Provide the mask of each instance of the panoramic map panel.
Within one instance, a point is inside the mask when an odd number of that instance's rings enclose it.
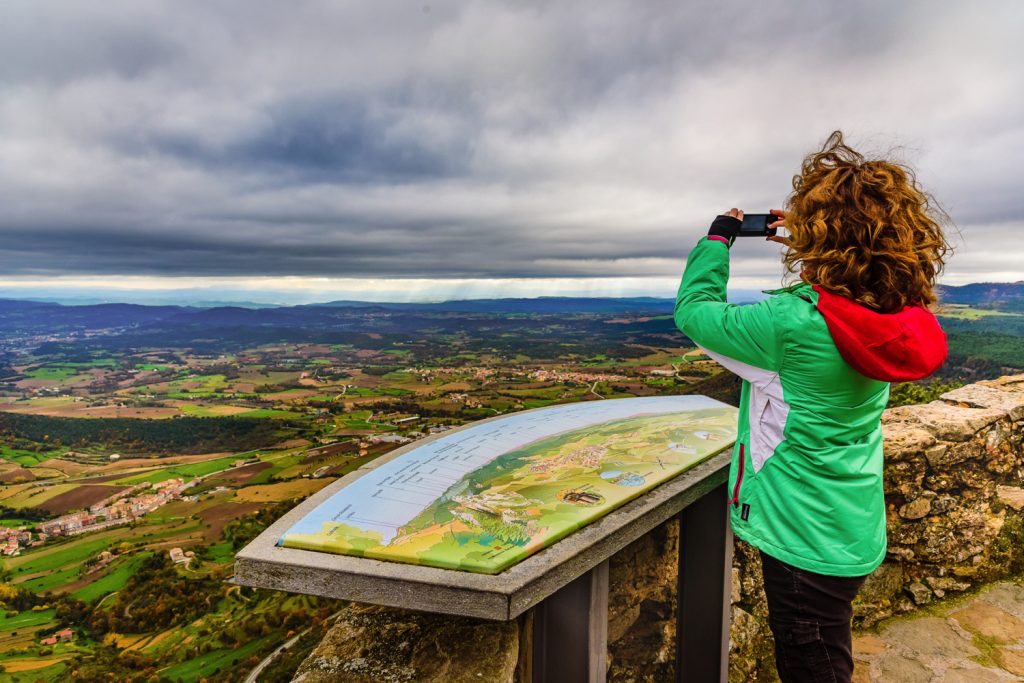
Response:
[[[513,415],[453,432],[395,458],[342,489],[295,524],[278,542],[281,546],[493,574],[505,569],[731,445],[735,437],[736,409],[701,396],[663,396],[605,400],[554,406]]]

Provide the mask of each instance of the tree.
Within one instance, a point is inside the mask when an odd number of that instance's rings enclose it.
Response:
[[[889,402],[886,407],[893,407],[905,405],[928,403],[939,398],[942,394],[962,386],[960,382],[942,382],[934,381],[928,384],[912,382],[895,383],[891,386]]]

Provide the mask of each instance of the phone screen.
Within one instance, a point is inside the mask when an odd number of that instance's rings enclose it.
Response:
[[[768,228],[769,224],[774,222],[779,219],[771,214],[745,214],[740,229],[739,236],[767,236],[776,234],[777,230]]]

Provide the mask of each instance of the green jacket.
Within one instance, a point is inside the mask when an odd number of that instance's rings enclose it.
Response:
[[[906,360],[938,354],[940,329],[921,315],[921,306],[884,316],[803,282],[767,293],[773,295],[755,305],[726,304],[726,285],[729,273],[729,248],[722,240],[702,239],[690,253],[676,300],[674,316],[677,327],[711,357],[743,379],[736,443],[729,478],[731,522],[735,535],[774,557],[799,568],[831,576],[858,576],[868,574],[883,561],[886,550],[886,528],[883,489],[883,443],[879,418],[889,399],[888,372],[898,375]],[[945,358],[945,335],[941,339],[941,358]]]

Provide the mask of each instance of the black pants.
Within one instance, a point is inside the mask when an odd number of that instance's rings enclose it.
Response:
[[[819,574],[794,567],[761,552],[765,590],[769,612],[769,624],[774,637],[777,669],[782,683],[850,683],[853,671],[851,620],[853,600],[866,577],[838,577]]]

